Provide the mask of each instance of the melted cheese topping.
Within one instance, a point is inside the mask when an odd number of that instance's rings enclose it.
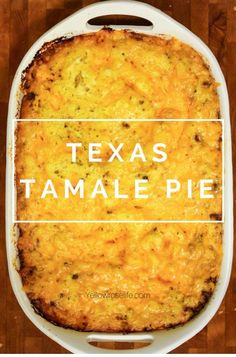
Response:
[[[190,47],[174,38],[170,39],[135,34],[123,31],[103,31],[90,35],[74,37],[73,40],[46,45],[26,73],[24,87],[25,95],[20,115],[24,118],[219,118],[219,102],[216,90],[217,85],[212,77],[208,67],[199,54]]]
[[[79,330],[94,331],[137,331],[161,329],[186,322],[202,308],[213,291],[219,274],[222,255],[222,225],[217,223],[201,224],[163,224],[21,224],[18,246],[21,265],[20,272],[25,290],[37,311],[54,323]],[[201,56],[188,46],[175,39],[168,40],[158,37],[151,37],[120,31],[103,30],[95,34],[76,37],[69,41],[48,43],[26,71],[23,87],[24,97],[21,109],[21,118],[219,118],[219,104],[215,82]],[[86,123],[80,126],[76,123],[60,124],[48,124],[32,123],[18,126],[16,152],[16,178],[37,176],[44,181],[50,177],[59,181],[66,177],[85,177],[89,186],[98,174],[104,176],[108,184],[112,177],[125,177],[148,176],[151,183],[170,170],[170,160],[156,168],[146,165],[109,165],[109,175],[106,163],[95,170],[84,159],[73,168],[69,165],[68,152],[60,149],[62,140],[90,142],[92,135],[103,135],[106,141],[116,138],[131,146],[141,138],[150,155],[150,135],[155,135],[154,126],[144,131],[144,123],[130,123],[129,127],[117,123],[109,130]],[[176,173],[181,179],[189,177],[192,162],[196,160],[200,169],[194,179],[214,177],[214,189],[218,198],[208,207],[203,201],[199,216],[219,220],[221,198],[220,185],[221,149],[219,124],[210,124],[204,128],[196,123],[192,125],[180,123],[171,131],[165,130],[158,141],[169,143],[176,151],[178,166]],[[76,205],[58,206],[56,200],[52,200],[50,207],[40,205],[36,190],[30,205],[23,200],[23,193],[18,187],[18,217],[28,219],[36,215],[48,219],[52,209],[61,211],[67,220],[75,214]],[[85,212],[95,214],[100,219],[122,211],[132,216],[137,210],[133,202],[119,207],[102,207],[100,199],[86,206],[81,203],[78,213]],[[175,210],[189,214],[185,197],[181,197],[166,213],[165,202],[160,200],[154,205],[141,210],[140,215],[146,219],[155,211],[160,213],[160,220],[165,213],[172,217]],[[186,159],[178,144],[182,138],[191,152],[190,158]]]
[[[221,258],[221,224],[142,224],[122,225],[48,224],[21,224],[22,234],[18,244],[23,260],[21,271],[25,290],[36,307],[51,320],[59,324],[81,330],[108,331],[138,331],[164,328],[185,322],[203,307],[213,289],[219,273]],[[130,294],[122,297],[121,293]]]

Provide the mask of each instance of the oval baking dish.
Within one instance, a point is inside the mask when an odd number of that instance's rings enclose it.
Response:
[[[189,339],[201,330],[215,314],[225,294],[228,284],[231,270],[233,246],[233,208],[232,173],[231,132],[230,125],[228,95],[224,77],[217,61],[207,46],[197,37],[187,29],[157,9],[144,3],[133,1],[106,1],[89,6],[75,13],[58,24],[39,38],[24,57],[16,73],[11,90],[8,114],[7,141],[6,199],[6,239],[9,271],[11,283],[15,294],[20,305],[27,316],[41,331],[65,348],[74,353],[98,353],[111,352],[111,350],[98,349],[88,343],[92,341],[143,342],[151,343],[146,347],[142,348],[143,353],[167,353]],[[17,229],[14,224],[14,216],[12,194],[14,178],[14,155],[10,152],[14,144],[13,137],[19,102],[19,89],[23,70],[30,64],[36,53],[45,43],[63,36],[72,36],[96,31],[101,27],[88,24],[89,20],[104,15],[131,15],[144,18],[153,24],[147,27],[114,25],[110,27],[118,29],[125,28],[151,35],[163,34],[169,36],[173,36],[190,45],[200,53],[210,65],[215,80],[220,83],[218,91],[224,130],[223,134],[224,138],[223,152],[224,158],[224,213],[223,218],[224,222],[223,259],[220,278],[217,284],[214,294],[206,306],[195,318],[184,325],[174,329],[152,332],[132,333],[124,335],[120,333],[101,333],[79,332],[55,326],[35,313],[27,297],[22,288],[22,282],[16,269],[17,257],[16,241],[17,237]],[[136,353],[136,350],[128,350],[125,352]],[[112,353],[119,353],[118,349]]]

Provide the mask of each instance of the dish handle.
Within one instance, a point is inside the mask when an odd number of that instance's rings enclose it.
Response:
[[[141,347],[141,350],[143,351],[150,348],[155,338],[150,334],[146,334],[140,333],[135,335],[133,334],[121,335],[123,334],[115,334],[93,333],[89,333],[88,335],[84,335],[84,338],[80,339],[79,347],[78,352],[82,351],[86,353],[98,353],[100,349],[100,351],[108,351],[106,352],[113,351],[110,349],[111,343],[119,343],[121,347],[123,342],[125,344],[130,343],[139,343],[144,344],[144,347]],[[96,343],[103,343],[104,346],[107,344],[107,347],[103,347],[98,346],[90,344],[93,342]],[[127,350],[122,348],[122,354],[125,350],[127,351],[131,351],[127,346]],[[119,348],[114,351],[118,352]],[[133,351],[137,350],[134,347]]]
[[[92,30],[101,28],[102,26],[93,25],[89,24],[89,21],[95,18],[108,15],[119,15],[134,16],[147,20],[152,24],[149,26],[130,26],[133,28],[139,28],[145,31],[145,29],[154,33],[158,33],[159,22],[163,20],[162,18],[163,14],[155,8],[148,4],[137,1],[130,0],[124,1],[117,0],[119,1],[106,1],[93,4],[87,7],[83,11],[79,13],[81,15],[79,19],[80,25],[84,31]],[[111,27],[117,27],[112,25],[111,25]],[[127,28],[127,24],[125,27]]]

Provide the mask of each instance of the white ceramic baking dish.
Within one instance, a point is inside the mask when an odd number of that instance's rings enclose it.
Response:
[[[137,1],[106,1],[91,5],[73,14],[55,26],[38,39],[26,54],[18,68],[12,85],[9,104],[7,135],[7,159],[6,182],[6,239],[9,271],[11,283],[18,302],[29,319],[46,335],[70,351],[76,353],[119,353],[119,351],[100,349],[89,344],[88,341],[125,341],[129,342],[144,341],[152,343],[138,351],[145,353],[167,353],[189,339],[201,330],[215,314],[225,294],[230,277],[233,249],[233,201],[232,178],[231,130],[230,125],[228,95],[225,80],[217,60],[207,46],[196,36],[183,26],[152,6]],[[210,66],[216,81],[221,84],[218,90],[220,98],[222,116],[224,123],[224,160],[225,164],[224,177],[225,188],[224,197],[224,235],[223,244],[224,254],[220,278],[213,296],[202,312],[192,320],[183,326],[165,331],[143,333],[117,334],[76,332],[72,330],[60,328],[46,321],[34,312],[22,288],[21,280],[15,268],[17,261],[16,241],[17,237],[17,230],[13,223],[12,187],[13,177],[13,157],[11,148],[14,144],[12,140],[12,135],[19,102],[19,89],[22,72],[32,60],[35,54],[45,42],[64,36],[68,36],[91,32],[100,29],[88,24],[89,20],[98,16],[115,14],[124,15],[132,15],[144,18],[150,21],[154,25],[147,27],[132,26],[128,27],[138,32],[143,32],[151,35],[162,34],[174,36],[193,47],[205,57]],[[122,350],[122,352],[137,353],[137,350]],[[117,29],[129,26],[110,26]]]

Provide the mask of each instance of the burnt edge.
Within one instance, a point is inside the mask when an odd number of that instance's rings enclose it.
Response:
[[[51,315],[47,310],[50,310],[50,307],[55,307],[47,304],[41,299],[36,299],[32,298],[28,295],[31,305],[35,313],[36,313],[43,318],[54,325],[60,327],[67,329],[75,330],[81,332],[101,332],[114,333],[114,332],[126,334],[134,332],[151,332],[163,330],[168,330],[176,328],[184,325],[191,320],[196,316],[205,308],[213,293],[213,290],[209,291],[204,291],[203,289],[202,294],[202,299],[197,306],[193,307],[185,307],[184,311],[193,313],[186,321],[173,324],[164,325],[158,329],[154,329],[150,327],[145,327],[141,330],[134,330],[131,328],[125,327],[122,329],[109,329],[104,330],[96,329],[90,329],[84,328],[74,325],[65,324],[59,319],[53,310]]]
[[[60,37],[55,39],[51,41],[45,42],[42,46],[35,54],[32,60],[27,67],[23,70],[21,79],[22,79],[23,84],[23,88],[25,88],[24,85],[25,76],[31,67],[37,62],[43,59],[43,56],[48,53],[48,54],[54,49],[56,45],[61,44],[72,42],[76,36],[69,37],[67,36],[62,36]]]

